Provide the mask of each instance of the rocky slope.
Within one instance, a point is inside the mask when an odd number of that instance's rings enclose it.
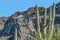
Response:
[[[17,28],[18,30],[18,40],[33,40],[32,37],[35,33],[35,29],[38,27],[36,27],[35,18],[36,8],[34,7],[32,7],[23,12],[15,12],[15,14],[13,14],[9,17],[0,17],[0,36],[5,36],[14,35],[14,28]],[[55,24],[60,24],[60,2],[56,4],[56,13]],[[44,9],[46,8],[42,7],[39,7],[40,16],[43,16],[44,14]],[[47,8],[48,12],[47,10],[47,15],[49,15],[49,8]],[[23,15],[22,16],[22,17],[19,16]],[[12,38],[11,40],[13,40]],[[52,7],[52,6],[51,5],[51,7]]]

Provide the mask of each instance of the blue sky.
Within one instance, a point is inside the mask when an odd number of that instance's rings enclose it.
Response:
[[[46,8],[52,5],[54,1],[56,3],[60,2],[60,0],[0,0],[0,17],[3,16],[9,16],[16,12],[17,11],[21,11],[21,12],[26,10],[30,7],[34,7],[37,3],[39,5],[37,6],[46,7]]]

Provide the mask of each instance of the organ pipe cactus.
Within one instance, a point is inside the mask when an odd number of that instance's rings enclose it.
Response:
[[[19,26],[15,27],[15,29],[14,40],[17,40],[17,27]],[[17,22],[17,20],[15,20],[15,25]]]
[[[44,25],[46,25],[47,17],[47,8],[45,8],[44,17]]]
[[[51,31],[52,25],[52,8],[50,8],[49,19],[49,27],[47,36],[49,36]]]
[[[50,8],[49,19],[49,31],[50,33],[50,29],[52,20],[52,8]]]
[[[49,31],[47,37],[48,35],[48,40],[51,40],[53,32],[53,27],[54,29],[52,19],[53,19],[52,16],[52,8],[50,8],[50,14],[49,19],[50,17],[49,22],[50,20],[49,25]]]
[[[49,37],[48,35],[48,40],[51,40],[53,35],[54,29],[54,25],[55,13],[55,3],[53,4],[52,13],[52,18],[51,27]],[[50,14],[50,16],[51,16],[51,15]]]
[[[46,16],[47,12],[47,9],[45,9],[44,18],[44,26],[47,25],[45,24],[50,25],[45,27],[43,27],[44,32],[43,30],[44,36],[43,38],[42,33],[40,30],[41,26],[40,28],[40,22],[38,21],[42,19],[39,19],[39,14],[40,16],[37,4],[36,7],[36,22],[37,26],[36,35],[36,40],[52,40],[54,29],[54,25],[55,13],[55,3],[54,3],[52,8],[50,8],[49,20],[48,24],[45,22],[47,22],[47,17],[46,19],[47,14]],[[46,27],[49,27],[48,32],[49,33],[45,32],[48,30],[47,29]]]
[[[45,7],[44,19],[44,26],[46,25],[47,17],[47,9]],[[48,27],[44,27],[44,35],[46,36],[46,28]]]
[[[42,37],[42,35],[40,31],[40,23],[39,14],[38,5],[36,5],[36,22],[37,26],[36,35],[36,39],[39,40],[43,40]]]
[[[14,40],[17,40],[17,28],[15,28],[15,31]]]

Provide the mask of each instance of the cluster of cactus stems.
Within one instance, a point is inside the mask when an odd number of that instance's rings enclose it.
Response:
[[[48,24],[47,24],[47,9],[45,9],[45,13],[44,13],[44,24],[43,24],[43,29],[42,30],[43,30],[43,34],[42,34],[42,32],[40,31],[41,30],[41,26],[40,26],[41,25],[40,23],[42,22],[40,20],[41,20],[40,16],[39,16],[40,14],[39,14],[38,5],[36,5],[36,24],[37,24],[37,30],[36,30],[36,34],[35,37],[36,37],[36,40],[52,40],[52,37],[53,37],[53,32],[54,32],[54,19],[55,19],[55,3],[53,3],[53,7],[50,8],[50,13],[49,13],[49,21],[48,21]],[[48,28],[48,32],[47,32],[47,28]],[[43,37],[43,36],[45,36]],[[47,24],[47,25],[46,24]],[[46,26],[45,26],[46,25]],[[44,34],[44,35],[43,34]]]

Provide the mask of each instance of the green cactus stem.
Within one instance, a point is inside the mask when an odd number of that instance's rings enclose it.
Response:
[[[40,31],[40,22],[38,21],[40,21],[39,17],[40,19],[39,14],[38,5],[36,5],[36,22],[37,26],[36,37],[37,40],[43,40],[42,37],[42,35]]]
[[[15,31],[14,40],[17,40],[17,28],[15,28]]]
[[[50,34],[48,38],[48,40],[51,40],[53,35],[54,29],[54,25],[55,13],[55,4],[54,2],[53,7],[52,17],[52,21],[51,26],[52,24]]]
[[[44,25],[46,25],[47,15],[47,8],[45,8],[44,17]]]
[[[46,25],[47,19],[47,9],[45,7],[44,19],[44,26]],[[47,26],[45,27],[44,28],[44,40],[47,40],[46,36],[47,30]]]

